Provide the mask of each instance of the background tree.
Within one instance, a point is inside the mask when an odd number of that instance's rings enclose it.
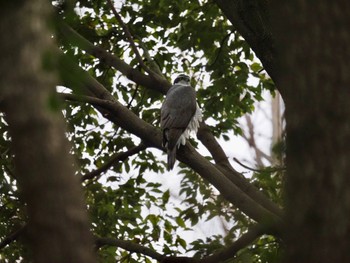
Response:
[[[89,228],[86,211],[83,205],[82,192],[75,177],[67,140],[64,135],[64,123],[57,107],[53,105],[56,75],[53,69],[53,45],[47,24],[49,20],[48,12],[51,8],[47,2],[39,0],[29,2],[19,3],[9,2],[1,2],[0,34],[7,37],[1,41],[0,47],[3,51],[0,67],[1,72],[0,83],[0,103],[1,109],[5,114],[2,122],[3,136],[2,141],[6,146],[11,140],[11,148],[2,148],[2,157],[7,158],[1,163],[6,170],[1,177],[3,181],[2,186],[2,228],[10,229],[27,221],[27,226],[16,230],[15,235],[22,233],[31,249],[32,258],[37,262],[95,262],[92,251],[92,238]],[[14,258],[25,257],[25,254],[18,255],[16,249],[12,249],[6,260],[14,262]],[[19,208],[27,211],[26,215],[19,215]],[[17,200],[19,195],[23,197],[21,201]],[[12,165],[10,157],[13,157],[13,170]]]
[[[149,262],[153,259],[164,262],[277,262],[284,247],[287,262],[316,262],[343,261],[347,259],[348,235],[348,185],[346,174],[348,166],[349,111],[346,107],[348,96],[347,56],[349,51],[348,6],[340,1],[314,4],[300,0],[286,6],[276,1],[235,0],[197,1],[132,1],[122,2],[81,0],[74,3],[58,1],[54,3],[57,31],[55,38],[59,47],[59,67],[62,81],[58,89],[64,102],[63,110],[69,129],[68,136],[73,145],[71,152],[76,158],[92,223],[91,228],[95,236],[100,261]],[[236,171],[217,139],[229,141],[232,133],[241,134],[237,118],[253,111],[254,102],[262,99],[262,90],[275,91],[271,76],[286,104],[287,140],[286,219],[283,214],[281,192],[283,169],[266,167],[247,179]],[[164,159],[158,157],[162,149],[159,125],[159,108],[163,97],[170,85],[170,76],[180,72],[191,74],[197,87],[198,100],[205,117],[198,134],[199,144],[193,141],[178,151],[181,205],[174,202],[172,191],[151,180],[151,175],[166,176]],[[24,248],[19,242],[4,246],[17,236],[18,230],[9,236],[9,229],[16,229],[16,224],[26,221],[18,195],[8,146],[10,138],[6,132],[2,144],[2,190],[2,218],[2,254],[4,258],[17,259],[24,256]],[[218,235],[187,244],[180,231],[194,228],[201,220],[219,218],[228,229],[226,236]],[[200,155],[197,149],[205,146],[208,154]],[[7,131],[8,123],[2,120],[2,129]],[[336,45],[344,53],[332,51]],[[252,77],[257,84],[249,84]],[[286,245],[281,249],[280,240]]]

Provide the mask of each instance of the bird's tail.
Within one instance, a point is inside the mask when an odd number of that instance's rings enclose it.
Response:
[[[172,148],[174,149],[168,149],[167,152],[168,157],[167,162],[167,167],[168,171],[172,170],[174,166],[176,159],[176,151],[177,147]]]

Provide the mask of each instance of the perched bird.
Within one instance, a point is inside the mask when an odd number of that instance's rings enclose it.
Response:
[[[169,171],[173,168],[176,158],[176,150],[182,145],[186,145],[186,139],[189,138],[191,131],[198,132],[199,124],[202,120],[202,113],[196,101],[196,93],[194,88],[190,84],[190,77],[181,73],[175,80],[173,85],[167,93],[166,98],[161,108],[161,127],[163,134],[163,146],[167,148],[167,156],[168,154],[167,167]]]

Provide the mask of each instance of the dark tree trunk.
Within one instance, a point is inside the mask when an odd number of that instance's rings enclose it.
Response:
[[[64,124],[58,110],[49,105],[54,92],[55,84],[55,76],[49,65],[52,58],[48,49],[53,50],[49,31],[47,27],[50,23],[47,15],[49,7],[49,2],[45,0],[36,0],[32,1],[2,1],[0,5],[0,34],[2,38],[0,45],[1,54],[0,67],[0,105],[8,123],[12,142],[12,150],[15,157],[15,172],[23,198],[26,204],[29,219],[27,231],[27,239],[33,253],[34,262],[95,262],[92,250],[93,243],[89,230],[89,226],[80,188],[78,182],[75,177],[67,141],[64,135]]]
[[[286,237],[286,262],[294,263],[326,262],[350,262],[350,104],[350,3],[346,1],[307,1],[299,0],[282,4],[276,0],[272,25],[276,25],[275,37],[278,44],[278,57],[279,73],[277,83],[283,87],[286,106],[287,134],[287,166],[286,199],[287,227],[285,231]]]
[[[328,1],[314,1],[298,0],[294,1],[240,0],[215,0],[224,13],[253,49],[263,63],[266,70],[274,80],[286,103],[287,137],[287,160],[286,207],[287,213],[285,235],[287,251],[285,261],[293,263],[334,262],[350,262],[350,118],[350,2],[346,0]]]

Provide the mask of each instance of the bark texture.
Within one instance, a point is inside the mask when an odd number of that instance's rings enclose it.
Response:
[[[350,262],[348,250],[350,246],[350,128],[350,71],[350,2],[345,0],[329,1],[313,1],[299,0],[286,3],[282,1],[248,0],[215,0],[218,5],[239,33],[245,38],[262,62],[266,70],[270,74],[282,96],[286,105],[287,138],[287,161],[286,208],[287,212],[285,229],[286,253],[285,262]]]
[[[349,175],[350,167],[350,71],[350,3],[346,1],[326,1],[318,2],[298,0],[282,5],[279,0],[274,4],[275,34],[277,40],[279,53],[278,62],[281,73],[278,77],[279,85],[283,85],[286,108],[287,132],[287,161],[288,173],[286,188],[286,206],[287,218],[286,241],[287,247],[286,262],[350,262],[349,248],[350,244],[350,179]]]
[[[48,28],[49,22],[48,18],[49,2],[42,0],[32,1],[2,1],[0,5],[0,33],[3,37],[0,46],[2,53],[0,64],[0,107],[4,113],[9,126],[12,143],[12,150],[15,157],[15,172],[24,201],[27,205],[28,218],[27,240],[32,250],[34,262],[96,262],[92,251],[93,243],[90,234],[86,211],[83,203],[82,194],[78,181],[74,176],[72,161],[69,155],[68,143],[64,135],[64,124],[59,111],[50,106],[54,92],[56,80],[51,62],[53,57],[49,50],[53,50],[52,40]]]

